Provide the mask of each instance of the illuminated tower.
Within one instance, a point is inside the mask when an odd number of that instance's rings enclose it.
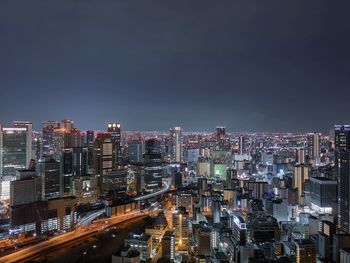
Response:
[[[42,123],[42,128],[43,148],[43,155],[52,155],[54,152],[54,130],[59,128],[59,122],[55,121],[46,121]]]
[[[350,125],[335,125],[335,163],[336,173],[338,181],[338,211],[339,223],[340,229],[346,233],[350,234]]]
[[[183,160],[183,143],[182,128],[180,127],[175,127],[171,129],[170,130],[170,158],[172,162],[182,162]]]
[[[319,161],[320,153],[320,134],[318,133],[309,133],[307,136],[307,152],[309,159],[310,159],[316,163],[320,162]]]
[[[296,165],[294,169],[293,186],[293,188],[297,188],[298,189],[299,205],[301,201],[301,196],[305,195],[304,194],[304,185],[305,181],[309,179],[309,166],[307,165]]]
[[[189,217],[188,213],[184,207],[179,207],[175,212],[174,210],[172,217],[173,221],[173,225],[175,236],[175,242],[179,248],[186,246],[187,246],[188,242],[188,235],[189,231],[188,227]]]
[[[116,160],[116,164],[121,164],[122,162],[122,154],[121,135],[121,124],[119,123],[108,123],[107,130],[111,135],[114,140],[115,156]]]

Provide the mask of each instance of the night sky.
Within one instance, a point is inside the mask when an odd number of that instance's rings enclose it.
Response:
[[[126,130],[168,130],[171,126],[181,125],[187,131],[213,131],[216,125],[225,125],[229,131],[328,131],[334,123],[350,123],[350,1],[315,0],[263,1],[222,1],[204,0],[169,1],[95,0],[27,1],[5,0],[0,2],[0,123],[9,124],[15,119],[28,119],[34,121],[36,129],[40,129],[40,123],[45,120],[71,118],[75,121],[76,126],[83,129],[103,129],[108,121],[120,121]]]

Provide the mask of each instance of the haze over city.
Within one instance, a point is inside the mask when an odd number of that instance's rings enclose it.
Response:
[[[336,2],[314,0],[308,1],[223,1],[215,4],[211,1],[151,1],[130,3],[126,1],[63,1],[51,2],[35,1],[2,1],[0,8],[0,58],[0,88],[7,96],[1,96],[0,111],[0,122],[9,123],[15,119],[31,119],[37,128],[44,120],[71,118],[83,129],[103,129],[106,123],[115,119],[123,123],[127,130],[167,130],[170,126],[180,125],[188,131],[210,131],[215,125],[225,125],[228,131],[327,131],[336,123],[350,122],[347,107],[349,94],[349,18],[347,13],[350,4],[344,1]]]

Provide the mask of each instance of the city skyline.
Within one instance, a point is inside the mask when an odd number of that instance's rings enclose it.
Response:
[[[331,9],[328,1],[291,1],[280,3],[267,1],[251,4],[244,1],[238,1],[213,5],[211,1],[201,1],[201,6],[194,3],[157,3],[153,2],[132,4],[105,0],[103,5],[93,1],[60,2],[53,6],[39,1],[23,2],[20,9],[14,1],[5,1],[0,4],[1,27],[0,60],[0,86],[5,95],[0,98],[0,123],[8,123],[15,119],[32,119],[36,127],[42,120],[59,119],[65,116],[79,121],[81,129],[103,129],[107,122],[113,120],[121,122],[129,130],[165,130],[176,125],[192,130],[208,131],[217,125],[225,125],[229,131],[328,131],[336,123],[350,123],[346,107],[350,92],[348,88],[349,51],[348,18],[346,11],[350,4],[332,4]]]

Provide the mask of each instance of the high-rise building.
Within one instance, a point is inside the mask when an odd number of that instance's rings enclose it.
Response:
[[[2,127],[0,135],[0,149],[1,147],[0,156],[0,173],[4,176],[14,176],[17,169],[23,169],[28,168],[31,157],[31,153],[32,149],[31,140],[28,140],[29,136],[28,135],[29,132],[27,127],[20,127],[8,128]]]
[[[127,149],[128,161],[129,163],[134,164],[142,163],[143,159],[142,160],[143,150],[143,145],[141,140],[132,140],[128,142],[128,151]]]
[[[59,162],[54,159],[50,157],[46,157],[39,160],[38,167],[38,175],[42,183],[42,199],[44,200],[56,198],[63,196],[63,181],[60,162]]]
[[[180,127],[175,127],[171,129],[170,130],[170,160],[173,162],[182,162],[183,160],[183,141],[182,128]]]
[[[87,162],[88,164],[88,168],[91,169],[93,165],[93,158],[94,140],[95,140],[94,131],[90,130],[89,129],[86,133],[86,144],[88,152]]]
[[[186,246],[187,246],[188,242],[189,227],[188,225],[189,221],[189,217],[188,213],[184,207],[180,207],[175,211],[174,211],[172,216],[173,222],[173,228],[175,235],[175,242],[179,248]]]
[[[16,170],[28,168],[30,163],[32,150],[32,145],[28,135],[28,127],[16,127],[10,128],[0,127],[0,164],[1,186],[1,200],[9,199],[10,189],[10,181],[16,180]]]
[[[332,207],[333,202],[335,202],[337,198],[337,189],[338,191],[337,181],[329,179],[325,177],[311,177],[310,179],[310,183],[311,203],[311,207],[320,212],[327,213],[331,213]]]
[[[320,152],[320,134],[318,133],[308,133],[307,136],[307,154],[309,158],[310,159],[315,162],[319,162]]]
[[[27,152],[27,157],[30,161],[32,158],[32,149],[33,131],[33,125],[31,121],[13,121],[13,127],[16,127],[27,128],[27,146],[28,146],[26,150]],[[29,164],[30,163],[27,163],[27,167]]]
[[[87,174],[87,166],[88,152],[86,147],[73,147],[71,148],[63,148],[62,151],[62,156],[61,160],[62,164],[63,180],[64,192],[65,194],[69,194],[71,192],[70,188],[72,179],[77,176],[82,176]]]
[[[163,258],[167,258],[171,261],[169,262],[174,262],[175,256],[175,236],[173,231],[166,231],[163,237],[161,242],[162,246],[162,256]]]
[[[59,122],[55,121],[46,121],[42,123],[42,128],[43,148],[43,155],[50,155],[54,154],[54,130],[59,128]]]
[[[338,181],[338,209],[339,225],[340,229],[346,233],[350,234],[350,125],[335,125],[335,162],[336,174]]]
[[[244,146],[245,142],[245,139],[243,134],[242,133],[239,137],[239,149],[240,155],[243,155],[245,152]]]
[[[145,174],[144,181],[146,191],[152,191],[161,187],[162,185],[162,177],[163,173],[162,160],[160,141],[156,139],[148,139],[145,144],[144,165]]]
[[[296,149],[296,163],[299,164],[304,164],[306,163],[305,156],[305,149],[303,148],[298,148],[300,149]]]
[[[304,196],[305,185],[305,181],[309,179],[309,170],[310,170],[308,165],[296,165],[294,169],[293,186],[293,188],[297,188],[298,190],[299,204],[301,201],[301,197]]]
[[[115,160],[116,158],[115,163],[117,164],[121,164],[122,160],[122,153],[121,134],[121,124],[119,123],[108,123],[107,130],[111,135],[114,140]]]
[[[98,134],[94,143],[93,163],[93,167],[97,175],[103,176],[107,174],[107,172],[112,171],[115,167],[115,155],[114,140],[111,135],[112,134],[106,133],[102,133]]]
[[[14,206],[19,205],[35,202],[41,199],[41,183],[40,178],[36,176],[35,171],[25,170],[17,170],[18,175],[18,179],[10,182],[10,206]]]

